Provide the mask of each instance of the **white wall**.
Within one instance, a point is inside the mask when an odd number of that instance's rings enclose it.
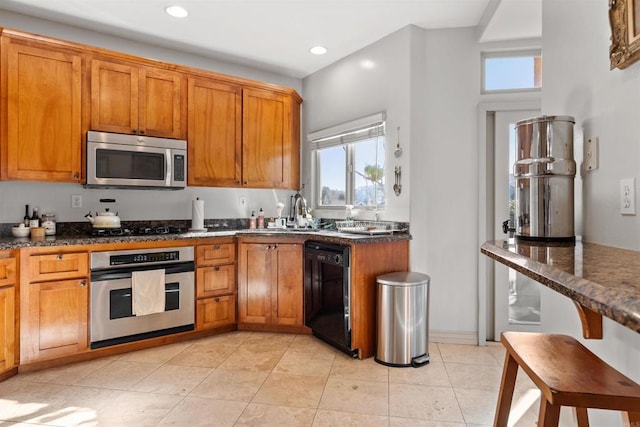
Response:
[[[410,26],[402,29],[304,79],[303,90],[305,100],[304,121],[309,132],[383,110],[387,110],[387,176],[392,176],[394,165],[401,164],[403,172],[403,194],[399,197],[389,196],[389,207],[382,215],[384,219],[411,220],[411,270],[425,273],[431,276],[430,330],[476,333],[477,327],[477,280],[476,276],[477,240],[477,106],[480,89],[479,55],[474,29],[439,30],[427,31]],[[401,142],[404,152],[400,160],[393,157],[396,126],[401,126]],[[372,69],[363,69],[360,64],[367,58],[377,65]],[[304,178],[308,186],[311,181],[308,173]]]
[[[640,216],[621,216],[619,209],[619,179],[635,177],[637,187],[640,173],[640,105],[638,98],[640,91],[640,61],[624,70],[609,70],[609,42],[608,0],[573,1],[569,0],[543,0],[543,80],[542,113],[557,114],[561,111],[576,117],[576,135],[598,136],[600,141],[600,169],[583,174],[582,189],[583,203],[576,208],[583,212],[583,240],[611,246],[640,250]],[[640,381],[640,334],[604,318],[604,339],[583,341],[591,350],[636,381]],[[581,336],[580,324],[571,301],[544,287],[542,295],[542,326],[545,331],[564,333],[577,337]],[[592,425],[621,426],[619,413],[597,411],[591,421]],[[581,145],[582,141],[575,140],[576,145]]]
[[[0,224],[20,221],[24,215],[24,204],[40,207],[41,212],[56,212],[58,221],[83,221],[86,212],[100,208],[98,198],[112,197],[117,200],[121,220],[168,219],[191,219],[191,200],[198,196],[205,201],[205,218],[225,218],[248,217],[252,210],[265,209],[265,216],[276,216],[276,201],[286,202],[287,206],[284,212],[288,214],[288,207],[292,191],[283,191],[192,187],[182,191],[138,190],[108,190],[86,189],[76,184],[17,182],[0,181]],[[302,81],[298,79],[282,76],[248,67],[224,62],[144,43],[140,43],[116,37],[3,11],[0,15],[0,26],[137,55],[241,77],[290,87],[301,93]],[[71,209],[71,194],[80,194],[83,198],[83,208]],[[239,196],[248,197],[248,208],[241,209],[239,203]]]
[[[402,221],[409,221],[409,198],[411,185],[409,181],[409,160],[412,154],[410,141],[412,129],[409,100],[410,96],[410,81],[411,40],[421,32],[417,27],[406,27],[373,44],[303,79],[303,92],[305,101],[303,111],[303,121],[304,125],[302,142],[303,176],[306,196],[311,195],[311,170],[310,155],[306,135],[311,132],[383,111],[387,112],[386,131],[386,182],[385,191],[388,205],[384,212],[380,212],[380,219]],[[401,196],[395,196],[392,189],[395,165],[401,166],[403,175]],[[400,126],[400,142],[404,154],[397,160],[393,154],[397,140],[397,126]],[[340,218],[344,218],[344,211],[332,215]],[[331,215],[323,213],[323,217]]]

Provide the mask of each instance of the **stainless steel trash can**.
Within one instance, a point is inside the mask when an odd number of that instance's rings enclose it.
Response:
[[[398,367],[418,367],[429,363],[428,344],[428,321],[429,287],[430,277],[424,274],[412,272],[397,272],[378,276],[377,281],[377,348],[375,361],[384,365]]]

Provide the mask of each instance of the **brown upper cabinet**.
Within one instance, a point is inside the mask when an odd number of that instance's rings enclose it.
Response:
[[[91,59],[91,130],[181,139],[185,137],[185,128],[186,104],[183,99],[184,89],[184,76],[178,72],[132,63],[98,59]]]
[[[81,159],[83,151],[83,132],[81,122],[82,57],[81,51],[72,49],[60,43],[51,43],[34,38],[14,34],[8,35],[5,31],[0,42],[0,112],[0,156],[1,160],[0,177],[5,180],[19,180],[73,182],[81,182]]]
[[[206,186],[299,189],[299,141],[300,101],[290,94],[244,87],[212,80],[192,77],[189,81],[188,121],[189,125],[188,148],[189,175],[187,183],[191,186]]]
[[[236,187],[241,186],[242,138],[242,88],[236,85],[217,82],[210,79],[190,77],[188,83],[188,185],[193,186]]]
[[[84,179],[85,135],[89,130],[188,140],[188,186],[298,189],[300,180],[300,96],[292,89],[116,52],[108,50],[0,28],[0,179],[83,183]]]
[[[299,189],[299,165],[300,161],[299,132],[299,103],[294,101],[292,96],[266,90],[252,89],[243,89],[243,160],[242,177],[244,186],[256,188],[280,188]]]

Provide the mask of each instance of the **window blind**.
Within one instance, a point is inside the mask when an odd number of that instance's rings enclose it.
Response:
[[[381,112],[376,114],[317,131],[308,134],[307,138],[314,148],[323,148],[342,145],[384,135],[385,133],[385,126],[386,112]]]

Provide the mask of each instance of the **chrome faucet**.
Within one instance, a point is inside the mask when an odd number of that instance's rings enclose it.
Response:
[[[297,227],[298,224],[297,221],[298,216],[306,217],[306,215],[308,212],[306,200],[299,191],[294,195],[293,210],[293,220]]]

